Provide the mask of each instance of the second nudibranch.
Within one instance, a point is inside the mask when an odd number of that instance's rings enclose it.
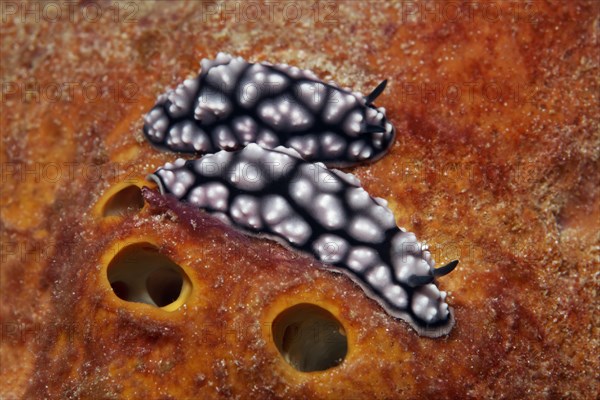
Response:
[[[360,185],[359,180],[353,175],[327,168],[324,164],[307,162],[293,149],[281,147],[266,149],[256,144],[249,144],[244,149],[233,152],[222,151],[194,160],[179,159],[173,163],[168,163],[148,177],[157,183],[162,193],[170,193],[180,200],[202,209],[247,233],[272,239],[302,252],[310,254],[337,271],[343,272],[356,282],[391,315],[401,318],[413,326],[422,335],[437,337],[448,333],[454,324],[452,313],[445,301],[446,293],[437,289],[434,278],[447,274],[456,266],[457,261],[437,269],[430,253],[416,238],[414,234],[399,228],[385,200],[371,197]]]
[[[341,88],[332,82],[323,82],[313,72],[285,64],[251,63],[220,52],[214,60],[203,59],[198,77],[186,80],[175,89],[162,94],[144,119],[144,135],[157,148],[184,153],[205,154],[225,150],[237,150],[253,142],[270,149],[280,146],[294,148],[306,161],[320,161],[329,166],[343,167],[377,159],[384,155],[394,140],[395,130],[386,118],[385,109],[375,107],[372,103],[385,87],[385,80],[367,96]]]

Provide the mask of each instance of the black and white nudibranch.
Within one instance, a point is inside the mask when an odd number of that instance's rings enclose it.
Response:
[[[296,149],[306,161],[320,161],[329,166],[343,167],[377,159],[385,153],[393,142],[396,131],[386,119],[384,107],[376,108],[372,103],[385,87],[385,80],[367,96],[338,87],[334,82],[322,82],[313,72],[285,64],[253,63],[220,52],[214,60],[202,59],[200,74],[195,78],[186,80],[175,89],[162,94],[144,119],[144,134],[151,143],[160,149],[200,155],[225,150],[237,150],[252,142],[271,150],[279,145]]]
[[[249,144],[244,149],[233,152],[222,151],[194,160],[179,159],[173,163],[168,163],[148,177],[157,183],[162,193],[170,193],[180,200],[196,206],[247,233],[276,240],[287,246],[312,255],[336,271],[343,272],[356,282],[391,315],[406,320],[422,335],[437,337],[448,333],[454,324],[452,313],[445,301],[446,293],[437,289],[435,278],[446,274],[455,268],[457,261],[436,269],[430,252],[418,242],[414,234],[399,228],[385,200],[371,197],[360,185],[359,180],[353,175],[327,168],[323,163],[309,163],[295,150],[283,147],[266,149],[256,144]]]

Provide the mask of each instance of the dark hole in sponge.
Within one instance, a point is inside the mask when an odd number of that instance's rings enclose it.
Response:
[[[160,253],[156,247],[148,243],[136,243],[127,246],[117,253],[109,263],[107,271],[108,279],[115,294],[120,298],[127,301],[149,304],[158,307],[165,307],[179,300],[184,286],[189,286],[189,278],[185,273],[182,268],[165,255]]]
[[[174,302],[179,297],[183,283],[183,279],[179,271],[166,267],[154,270],[147,276],[146,283],[146,288],[150,296],[157,306],[162,307]]]
[[[273,340],[285,360],[296,369],[303,372],[322,371],[339,365],[344,359],[347,353],[348,345],[346,334],[344,328],[334,315],[322,308],[313,304],[303,303],[294,306],[285,310],[276,317],[272,325]]]
[[[104,207],[102,213],[103,217],[124,215],[130,213],[140,210],[144,205],[144,201],[141,190],[137,185],[129,185],[119,191],[109,198]]]
[[[120,281],[114,281],[116,282],[111,282],[111,286],[113,290],[118,297],[122,299],[127,300],[128,296],[129,296],[129,292],[127,283]]]

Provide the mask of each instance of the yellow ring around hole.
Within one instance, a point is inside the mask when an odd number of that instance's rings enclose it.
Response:
[[[318,304],[310,302],[301,302],[281,310],[273,320],[271,327],[271,333],[274,344],[282,358],[296,371],[305,372],[321,372],[337,367],[346,359],[349,352],[349,347],[346,329],[342,323],[332,312]]]
[[[122,218],[125,214],[136,212],[146,207],[140,193],[134,194],[127,190],[131,188],[136,188],[141,191],[142,186],[153,186],[153,184],[141,178],[137,178],[120,182],[108,188],[101,196],[92,208],[92,214],[97,218],[101,218],[105,220],[113,220]],[[108,206],[114,208],[114,210],[107,210]]]
[[[194,286],[188,274],[183,267],[166,255],[159,252],[158,241],[153,238],[145,237],[129,238],[115,242],[107,250],[102,257],[102,264],[101,273],[105,282],[111,291],[115,301],[127,304],[133,307],[152,307],[152,309],[173,312],[181,308],[190,298],[194,291]],[[148,270],[144,270],[144,266],[136,265],[136,261],[140,261],[139,258],[147,258],[152,256],[154,254],[169,265],[165,267],[178,272],[181,277],[181,285],[177,299],[163,306],[158,306],[151,298],[150,293],[142,293],[146,288],[148,276],[154,271],[161,268],[165,268],[160,262],[153,266]],[[124,271],[120,274],[114,274],[110,271],[116,264],[123,263],[122,257],[132,256],[127,253],[136,251],[145,253],[136,260],[135,253],[133,258],[125,261],[134,269],[130,271]],[[132,288],[132,279],[137,279],[136,284],[137,294],[145,297],[145,301],[139,297],[130,300],[119,297],[116,290],[112,287],[113,283],[119,283],[119,291],[123,291],[123,284],[125,288],[124,292],[130,292]],[[136,275],[136,271],[140,276],[136,278],[127,274]]]

